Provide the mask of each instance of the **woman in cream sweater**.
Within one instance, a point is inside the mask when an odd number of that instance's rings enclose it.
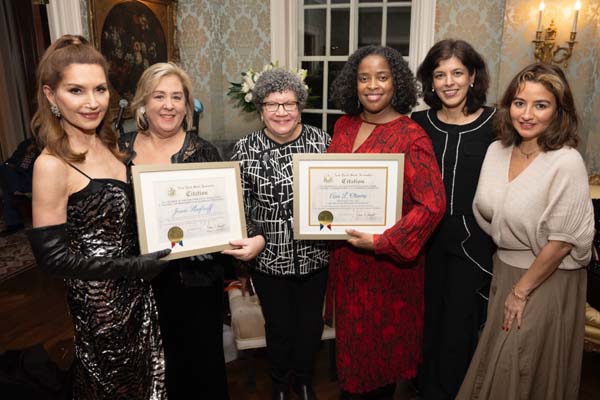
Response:
[[[578,120],[571,91],[561,68],[544,64],[533,64],[520,71],[509,85],[499,105],[498,132],[500,140],[490,145],[485,158],[473,206],[475,216],[482,229],[492,237],[498,249],[494,259],[494,275],[490,293],[487,323],[457,399],[577,399],[583,346],[586,285],[586,266],[590,259],[594,227],[593,214],[584,162],[575,148],[578,142],[577,130]]]

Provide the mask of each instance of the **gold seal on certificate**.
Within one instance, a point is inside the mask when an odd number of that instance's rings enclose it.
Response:
[[[171,248],[172,248],[177,244],[178,244],[183,247],[183,231],[180,227],[176,226],[174,226],[169,229],[167,233],[168,238],[171,243]]]
[[[321,230],[326,227],[330,230],[331,230],[331,225],[333,221],[333,215],[330,211],[324,210],[326,211],[321,211],[318,216],[320,226],[320,230]]]
[[[294,160],[294,239],[347,239],[346,229],[351,228],[370,233],[381,233],[395,224],[401,215],[402,197],[403,165],[404,159],[403,154],[296,154]]]

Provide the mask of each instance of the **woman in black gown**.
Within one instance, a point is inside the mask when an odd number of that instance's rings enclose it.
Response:
[[[170,249],[139,257],[132,257],[138,253],[132,193],[114,132],[109,127],[107,111],[109,102],[106,60],[81,36],[65,35],[52,44],[44,55],[38,68],[37,111],[32,122],[35,138],[43,149],[34,166],[32,211],[34,227],[28,234],[37,263],[41,269],[66,278],[68,304],[75,328],[75,377],[73,398],[78,399],[165,399],[164,374],[164,360],[156,310],[149,282],[165,265],[158,259],[170,253]]]

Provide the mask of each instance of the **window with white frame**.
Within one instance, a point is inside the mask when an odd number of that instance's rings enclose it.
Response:
[[[435,6],[435,0],[394,1],[386,0],[271,0],[271,21],[272,57],[289,66],[297,66],[308,70],[307,83],[311,89],[309,105],[303,112],[302,117],[303,122],[332,132],[334,123],[342,114],[331,101],[329,88],[350,55],[359,47],[372,44],[388,46],[399,50],[405,57],[414,72],[433,43]]]

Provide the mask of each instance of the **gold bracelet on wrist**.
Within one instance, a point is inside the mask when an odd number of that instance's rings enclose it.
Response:
[[[519,300],[524,302],[528,301],[529,297],[528,295],[526,296],[521,296],[517,294],[515,289],[516,285],[514,285],[511,290],[511,292],[515,298]]]

